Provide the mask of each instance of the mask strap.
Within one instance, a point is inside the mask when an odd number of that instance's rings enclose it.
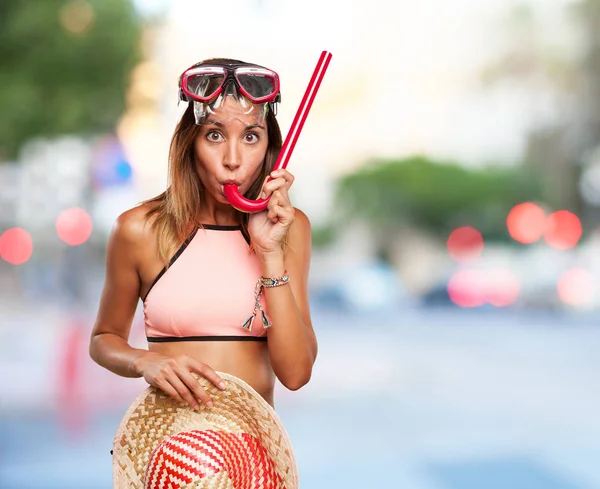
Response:
[[[273,115],[276,116],[277,116],[278,108],[278,103],[276,102],[269,102],[268,105],[270,111],[272,111]]]

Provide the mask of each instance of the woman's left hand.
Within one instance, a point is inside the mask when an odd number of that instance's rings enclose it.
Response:
[[[255,251],[259,254],[270,254],[282,251],[282,245],[294,220],[295,211],[289,199],[288,191],[294,180],[294,176],[285,169],[279,169],[270,174],[271,180],[263,185],[261,198],[270,198],[266,210],[252,214],[249,218],[249,232]]]

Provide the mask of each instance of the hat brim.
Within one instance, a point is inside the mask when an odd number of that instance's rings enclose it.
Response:
[[[202,377],[194,375],[211,398],[213,405],[210,409],[203,404],[197,412],[186,404],[179,403],[159,389],[149,386],[135,399],[126,412],[116,432],[113,447],[113,484],[116,489],[143,489],[147,469],[155,449],[168,437],[193,430],[208,430],[249,437],[255,440],[265,453],[270,465],[277,475],[277,483],[271,486],[278,489],[298,489],[297,467],[290,439],[277,413],[251,386],[239,378],[229,374],[217,372],[227,383],[227,389],[221,390]],[[234,485],[214,485],[206,478],[181,487],[207,488],[214,487],[229,487],[237,489]],[[228,468],[224,467],[216,473],[209,478],[219,480],[227,477]]]

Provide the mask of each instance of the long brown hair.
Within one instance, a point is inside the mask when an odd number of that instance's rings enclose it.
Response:
[[[169,153],[168,186],[165,192],[141,203],[151,205],[146,215],[147,220],[153,217],[152,225],[157,231],[159,253],[166,266],[186,238],[200,223],[196,221],[200,213],[204,187],[196,171],[195,161],[194,142],[202,127],[196,125],[193,110],[193,102],[190,101],[175,130],[171,141]],[[280,128],[273,112],[269,110],[266,117],[268,140],[268,145],[259,176],[243,197],[256,199],[267,176],[273,169],[282,145],[282,138]],[[249,214],[237,211],[244,237],[250,242],[248,227]],[[218,62],[229,62],[244,63],[237,60],[218,58],[204,61],[198,64]]]

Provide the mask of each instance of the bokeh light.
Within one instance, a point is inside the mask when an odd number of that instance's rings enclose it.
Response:
[[[546,229],[547,221],[545,211],[539,206],[531,202],[526,202],[517,205],[511,210],[507,218],[506,224],[511,237],[522,244],[530,244],[542,238]]]
[[[565,210],[560,210],[549,215],[547,222],[547,227],[545,233],[545,239],[548,244],[556,249],[563,250],[572,248],[577,244],[581,237],[582,233],[582,226],[579,218],[574,214]]]
[[[507,268],[499,268],[485,272],[486,280],[486,298],[489,303],[497,307],[505,307],[514,303],[518,296],[520,289],[519,281],[515,273]]]
[[[482,273],[477,270],[459,270],[453,274],[448,283],[447,288],[449,298],[458,306],[466,308],[471,308],[480,306],[485,303],[485,289],[484,285],[485,279]]]
[[[123,146],[120,140],[113,135],[107,135],[99,140],[94,147],[93,151],[92,176],[92,180],[95,188],[102,190],[108,188],[121,187],[131,184],[133,171],[131,165],[128,160]]]
[[[66,31],[75,34],[83,34],[91,28],[95,19],[95,13],[90,3],[83,0],[74,0],[65,4],[61,10],[59,16],[61,24]]]
[[[85,210],[78,208],[72,208],[61,212],[56,221],[56,228],[59,238],[66,243],[72,246],[80,245],[86,242],[89,238],[91,234],[93,226],[91,217]]]
[[[447,241],[447,246],[449,253],[453,259],[460,263],[466,263],[474,260],[480,256],[484,248],[484,241],[480,232],[474,228],[469,226],[465,226],[456,229],[451,232]]]
[[[21,228],[12,228],[5,231],[0,237],[0,256],[6,261],[14,265],[22,264],[28,261],[32,254],[33,246],[31,235],[25,230]]]
[[[591,302],[595,292],[594,276],[587,270],[580,268],[571,268],[563,273],[557,283],[557,291],[560,298],[564,303],[574,306],[582,306]]]

